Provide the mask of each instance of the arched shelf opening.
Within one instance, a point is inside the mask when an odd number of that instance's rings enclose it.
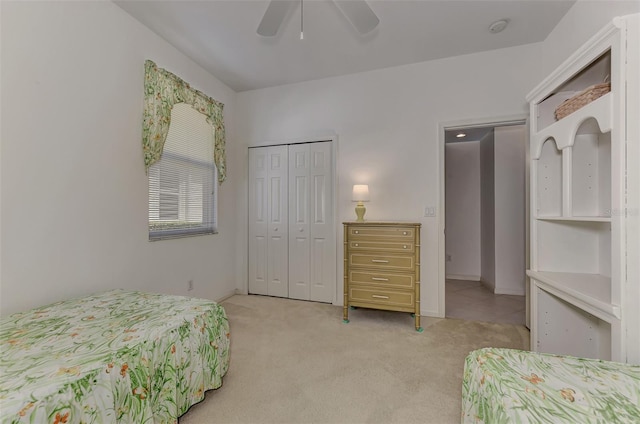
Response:
[[[601,132],[597,121],[594,117],[583,121],[577,129],[571,150],[571,195],[572,215],[576,217],[611,217],[611,132]]]
[[[533,157],[538,157],[541,149],[541,142],[551,137],[555,139],[557,146],[561,149],[572,146],[577,134],[596,133],[603,133],[611,131],[612,123],[612,118],[611,114],[612,106],[612,93],[608,93],[597,99],[571,114],[556,122],[533,136],[533,145],[538,149],[532,151]]]
[[[562,215],[562,190],[563,186],[562,175],[562,152],[557,146],[554,138],[549,138],[543,142],[540,155],[537,161],[537,217],[558,217]]]

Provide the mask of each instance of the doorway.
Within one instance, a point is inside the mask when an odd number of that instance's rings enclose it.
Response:
[[[477,123],[444,127],[444,169],[443,178],[444,188],[443,281],[443,304],[445,317],[525,325],[527,316],[526,304],[527,212],[527,127],[524,118],[502,122]]]

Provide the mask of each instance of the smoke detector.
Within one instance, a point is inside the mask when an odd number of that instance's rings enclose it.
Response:
[[[510,20],[506,19],[502,19],[492,23],[489,27],[489,32],[495,34],[500,32],[504,30],[507,26]]]

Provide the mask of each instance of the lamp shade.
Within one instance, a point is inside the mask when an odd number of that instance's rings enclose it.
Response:
[[[368,185],[353,185],[352,200],[353,201],[364,202],[368,202],[369,200],[369,192]]]

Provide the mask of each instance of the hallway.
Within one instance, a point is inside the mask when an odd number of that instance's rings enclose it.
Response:
[[[492,293],[478,281],[448,280],[446,282],[445,310],[447,318],[454,318],[499,323],[525,325],[525,296],[505,295],[497,295]]]

